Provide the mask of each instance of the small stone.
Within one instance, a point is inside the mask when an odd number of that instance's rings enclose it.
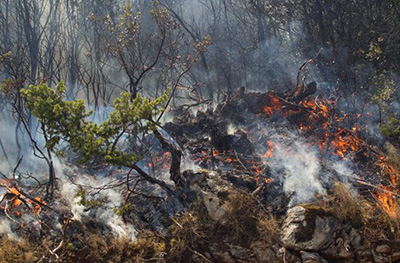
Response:
[[[251,248],[254,253],[255,257],[257,258],[257,262],[262,263],[266,263],[279,262],[279,259],[272,247],[271,247],[264,242],[260,241],[257,241],[251,244]],[[283,256],[279,257],[282,258]]]
[[[284,246],[288,249],[292,249],[298,251],[304,250],[311,251],[319,251],[325,247],[328,247],[333,241],[333,234],[340,229],[340,224],[338,220],[324,209],[318,206],[306,205],[299,205],[288,210],[287,215],[283,224],[281,234],[281,240]]]
[[[377,253],[386,254],[391,252],[391,250],[390,246],[383,244],[385,245],[381,245],[377,246],[375,250]]]
[[[394,252],[391,257],[392,262],[394,262],[400,260],[400,252]]]
[[[368,249],[364,249],[366,250],[359,250],[355,253],[357,253],[357,262],[372,262],[373,258],[372,252]]]
[[[244,247],[233,246],[230,250],[231,253],[230,254],[236,258],[241,259],[245,259],[250,258],[253,254],[251,250],[250,249],[242,248]]]
[[[349,235],[350,240],[352,248],[358,249],[362,244],[363,239],[362,238],[357,229],[352,228]]]
[[[304,251],[300,251],[301,256],[302,260],[302,263],[328,263],[328,261],[327,261],[323,258],[317,253],[306,252]]]

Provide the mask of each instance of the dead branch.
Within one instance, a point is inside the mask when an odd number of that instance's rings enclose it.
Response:
[[[371,187],[378,190],[382,191],[386,193],[388,193],[400,198],[400,195],[392,191],[387,190],[383,188],[376,186],[361,180],[357,179],[356,182],[358,182],[360,184]]]
[[[23,155],[18,161],[18,162],[14,169],[13,170],[13,178],[15,181],[15,175],[18,168],[22,162],[23,158]]]
[[[251,194],[253,197],[257,196],[260,192],[266,183],[266,182],[264,179],[262,182]]]
[[[289,101],[281,97],[274,94],[275,97],[282,102],[288,105],[296,108],[305,110],[313,112],[314,110],[312,108],[303,106],[296,103],[289,102]]]
[[[315,62],[320,53],[323,49],[324,48],[320,48],[320,49],[315,56],[307,61],[301,65],[298,71],[297,77],[296,80],[296,87],[294,88],[298,89],[300,81],[300,77],[301,73],[305,71],[307,66],[311,63]],[[305,77],[304,75],[303,80],[305,80],[306,75]],[[302,86],[305,84],[303,83],[301,86]]]
[[[236,158],[241,165],[245,170],[249,170],[248,169],[243,163],[240,159],[236,151],[234,149],[234,151]]]
[[[7,153],[0,137],[0,147],[1,147],[5,158],[10,168],[11,170],[12,168],[12,167],[8,157]]]
[[[51,251],[50,249],[50,253],[55,256],[58,261],[59,257],[56,253],[63,245],[64,241],[63,239],[62,239],[58,246],[54,249]]]
[[[9,179],[5,174],[0,171],[0,175],[5,179]]]
[[[212,261],[211,261],[203,255],[195,250],[194,250],[189,247],[188,246],[188,250],[195,254],[195,255],[199,256],[207,262],[212,263]]]
[[[127,167],[132,168],[144,179],[150,183],[155,184],[159,186],[166,191],[169,195],[176,196],[176,194],[164,181],[154,178],[149,175],[142,169],[136,164],[132,164],[134,165],[126,165]]]
[[[185,185],[185,181],[183,178],[181,174],[180,167],[182,152],[180,148],[175,144],[171,142],[163,136],[159,130],[155,130],[154,133],[155,137],[158,139],[161,144],[164,151],[172,153],[171,154],[172,158],[170,170],[170,176],[171,180],[175,183],[176,186],[183,186],[184,183]]]
[[[7,200],[5,205],[4,210],[6,217],[9,219],[13,222],[18,224],[19,223],[15,220],[9,215],[7,211],[8,209],[8,203],[9,201]]]

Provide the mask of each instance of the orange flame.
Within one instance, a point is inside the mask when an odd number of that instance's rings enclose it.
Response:
[[[270,102],[269,101],[269,106],[264,106],[264,111],[268,116],[272,116],[275,112],[281,109],[283,104],[282,103],[279,99],[270,94],[269,96]]]
[[[398,208],[397,202],[395,200],[392,192],[388,190],[390,188],[385,186],[380,186],[383,190],[378,192],[376,196],[376,197],[379,202],[376,204],[391,217],[393,217],[397,216]]]
[[[212,155],[214,158],[218,153],[218,151],[217,150],[213,150]]]
[[[271,158],[273,155],[273,148],[274,146],[272,141],[267,141],[268,150],[264,153],[263,157],[267,158]]]
[[[381,169],[381,173],[383,176],[387,176],[395,188],[398,184],[397,182],[400,177],[400,171],[399,171],[389,162],[385,161],[385,157],[382,156],[378,159],[377,164]]]

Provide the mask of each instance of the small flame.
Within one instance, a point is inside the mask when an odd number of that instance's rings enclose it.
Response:
[[[273,157],[273,149],[274,145],[272,141],[267,141],[268,150],[264,153],[263,157],[265,158],[269,158]]]
[[[380,201],[376,204],[391,217],[393,217],[397,216],[398,208],[398,206],[392,192],[389,187],[385,186],[381,186],[382,190],[378,192],[376,196],[375,196],[378,201]]]
[[[384,157],[383,156],[378,159],[377,164],[381,169],[381,174],[384,176],[388,177],[395,188],[398,184],[397,182],[400,177],[400,173],[390,162],[386,162]]]
[[[268,116],[272,116],[275,112],[281,109],[283,105],[281,101],[277,98],[274,96],[270,94],[269,97],[270,103],[269,101],[269,106],[264,106],[264,111]]]

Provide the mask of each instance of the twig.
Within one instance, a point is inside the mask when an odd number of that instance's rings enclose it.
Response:
[[[26,174],[25,176],[22,174],[20,174],[21,178],[26,179],[31,179],[35,181],[37,181],[35,182],[39,185],[35,188],[38,189],[44,185],[46,184],[44,183],[45,184],[40,183],[40,181],[35,177],[29,174]]]
[[[269,213],[269,212],[262,203],[259,199],[257,199],[253,194],[251,195],[253,199],[257,202],[263,211],[267,214]]]
[[[176,220],[172,217],[171,216],[171,220],[178,226],[182,229],[183,229],[183,226]]]
[[[266,183],[266,182],[264,179],[263,182],[250,194],[254,197],[259,194],[262,189]]]
[[[10,161],[9,161],[7,153],[0,137],[0,145],[4,154],[6,160],[10,168],[11,170],[12,168]]]
[[[189,247],[188,246],[189,251],[190,251],[198,256],[199,256],[205,260],[207,262],[212,263],[212,261],[211,261],[206,257],[200,253],[194,250]]]
[[[283,262],[286,263],[286,249],[287,248],[283,247],[284,250],[283,255]]]
[[[211,100],[209,99],[207,100],[206,100],[192,104],[184,104],[183,103],[182,108],[187,108],[186,110],[192,107],[195,107],[200,105],[203,104],[209,103]]]
[[[13,178],[15,181],[15,174],[18,168],[22,162],[23,158],[23,155],[18,161],[18,162],[14,169],[13,170]]]
[[[5,214],[7,217],[8,218],[15,223],[19,224],[17,223],[19,222],[15,220],[8,214],[7,209],[8,211],[8,202],[10,201],[6,201],[6,203],[4,209]]]
[[[371,187],[378,190],[388,193],[389,193],[396,196],[396,197],[400,197],[400,195],[392,191],[387,190],[385,189],[371,184],[360,180],[359,179],[355,181],[358,182],[360,184]]]
[[[58,246],[53,250],[51,251],[50,249],[50,253],[55,256],[58,261],[59,257],[56,253],[62,246],[64,241],[63,239],[62,239]]]
[[[248,170],[248,168],[243,164],[238,155],[235,149],[234,151],[235,155],[238,161],[245,170]]]
[[[23,158],[23,155],[18,161],[18,162],[14,169],[13,168],[13,173],[17,173],[16,172],[18,168],[22,162]]]

